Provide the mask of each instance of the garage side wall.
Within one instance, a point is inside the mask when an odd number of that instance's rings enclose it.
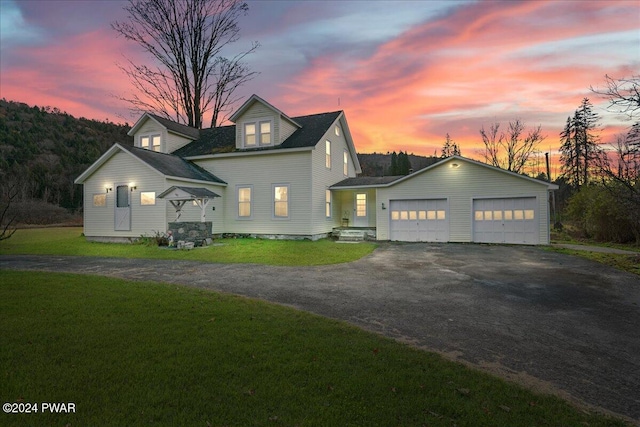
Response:
[[[548,192],[547,187],[544,183],[540,183],[486,167],[463,161],[457,161],[458,168],[452,166],[452,161],[422,172],[417,172],[412,176],[392,186],[378,189],[376,209],[377,213],[377,240],[390,240],[390,209],[382,210],[382,203],[390,207],[390,201],[396,200],[448,199],[447,215],[449,219],[449,242],[473,242],[473,200],[477,198],[501,198],[536,197],[537,203],[536,217],[539,223],[539,244],[549,244],[549,225]]]

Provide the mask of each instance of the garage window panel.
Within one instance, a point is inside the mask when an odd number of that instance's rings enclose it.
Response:
[[[400,219],[403,220],[408,220],[408,211],[401,211],[400,214]]]
[[[409,211],[409,220],[417,220],[417,211]]]
[[[395,221],[400,219],[400,212],[398,211],[392,211],[391,214],[391,219]]]
[[[427,218],[427,212],[423,210],[422,210],[418,212],[418,219],[421,220],[426,220]]]
[[[445,220],[446,218],[446,211],[444,210],[438,210],[436,214],[437,218],[437,220]]]

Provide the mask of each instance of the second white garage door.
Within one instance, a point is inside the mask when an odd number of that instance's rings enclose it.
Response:
[[[537,201],[536,197],[524,198],[486,199],[477,199],[473,201],[473,218],[474,242],[521,244],[539,244],[539,226],[536,207]]]
[[[449,237],[449,229],[447,199],[438,199],[436,200],[396,200],[390,201],[390,239],[396,241],[446,242]]]

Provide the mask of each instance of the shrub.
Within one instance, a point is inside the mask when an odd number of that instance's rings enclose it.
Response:
[[[579,192],[572,196],[568,203],[567,213],[581,233],[585,236],[599,241],[603,241],[623,243],[635,241],[634,228],[631,222],[631,216],[624,204],[619,202],[608,189],[600,185],[593,184],[581,188]]]

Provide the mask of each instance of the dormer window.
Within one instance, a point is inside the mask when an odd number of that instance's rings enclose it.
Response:
[[[161,149],[161,137],[158,133],[158,135],[144,135],[140,136],[140,147],[146,149],[159,152]]]
[[[244,122],[244,135],[243,139],[244,143],[244,147],[249,148],[260,146],[272,145],[273,141],[272,120],[258,120],[254,122]]]

